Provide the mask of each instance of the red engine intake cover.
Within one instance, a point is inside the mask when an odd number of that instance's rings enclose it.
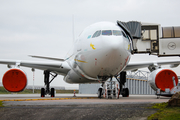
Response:
[[[162,70],[158,72],[155,78],[155,83],[157,87],[158,88],[162,90],[163,91],[165,91],[165,88],[169,88],[171,90],[174,86],[173,82],[172,77],[175,77],[175,82],[177,86],[178,82],[178,78],[175,72],[171,70],[167,69],[162,69]]]
[[[26,75],[22,70],[15,68],[8,70],[4,75],[2,80],[4,88],[8,91],[11,92],[18,92],[23,91],[27,84],[27,79]]]

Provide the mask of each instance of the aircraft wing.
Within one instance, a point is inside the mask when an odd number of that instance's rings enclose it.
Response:
[[[70,69],[70,68],[67,62],[63,61],[65,62],[46,62],[32,61],[28,61],[12,60],[6,60],[0,59],[0,64],[7,64],[9,66],[18,66],[18,67],[20,66],[32,68],[36,69],[45,70],[49,70],[49,71],[64,75],[67,74]]]
[[[176,67],[180,64],[180,60],[167,60],[165,61],[146,61],[142,62],[144,61],[136,62],[130,62],[125,69],[125,71],[136,70],[142,68],[144,68],[152,66],[157,66],[166,65],[170,65],[171,68]]]

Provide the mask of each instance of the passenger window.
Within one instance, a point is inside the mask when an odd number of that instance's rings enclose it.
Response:
[[[110,30],[102,30],[102,35],[109,35],[107,36],[112,35],[112,31]]]
[[[119,30],[113,30],[113,35],[117,36],[121,36],[122,34],[123,33]]]
[[[100,31],[96,31],[93,35],[92,38],[99,37],[101,33],[101,30],[98,30]]]

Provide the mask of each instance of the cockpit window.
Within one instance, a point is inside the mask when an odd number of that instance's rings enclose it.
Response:
[[[112,31],[110,30],[102,30],[102,35],[109,35],[107,36],[112,35]]]
[[[119,30],[113,30],[113,35],[118,36],[122,35],[122,32]]]
[[[97,31],[93,34],[92,38],[94,38],[100,36],[101,32],[101,30],[98,31]]]
[[[102,35],[111,36],[109,35],[119,36],[124,35],[122,36],[126,37],[126,34],[119,30],[102,30],[102,31],[101,33],[101,30],[96,31],[93,35],[92,38],[98,37],[102,34]]]

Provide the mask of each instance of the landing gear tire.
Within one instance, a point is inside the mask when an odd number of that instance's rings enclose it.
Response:
[[[51,97],[55,97],[55,89],[53,88],[51,88]]]
[[[41,88],[41,97],[45,97],[45,89],[43,88]]]
[[[122,96],[125,97],[129,97],[129,89],[127,88],[123,88],[122,91]]]
[[[98,98],[101,98],[102,96],[102,88],[99,88],[98,91]]]

